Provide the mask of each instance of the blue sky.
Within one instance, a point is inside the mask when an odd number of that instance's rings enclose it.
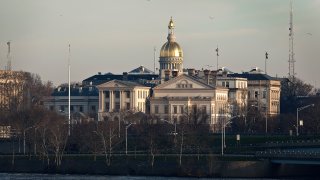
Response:
[[[13,63],[13,69],[28,71],[39,74],[43,80],[51,80],[56,85],[67,82],[68,43],[71,43],[72,81],[80,81],[99,72],[105,73],[109,72],[120,73],[132,70],[141,64],[153,70],[153,49],[154,45],[159,56],[159,50],[166,40],[168,23],[171,15],[173,17],[176,27],[176,37],[184,52],[184,67],[201,69],[210,65],[216,68],[216,58],[214,50],[219,44],[220,52],[219,65],[227,67],[235,72],[247,71],[254,66],[264,69],[264,55],[267,50],[269,54],[268,67],[268,74],[279,77],[286,76],[288,72],[288,48],[289,0],[174,0],[89,0],[30,0],[26,1],[14,0],[0,0],[0,68],[4,69],[6,58],[6,43],[9,39],[12,43]],[[298,77],[314,85],[320,86],[319,56],[320,48],[320,0],[294,0],[294,16],[296,73]]]

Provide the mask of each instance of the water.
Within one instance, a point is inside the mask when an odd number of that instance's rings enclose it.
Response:
[[[42,174],[22,173],[0,173],[0,179],[3,180],[92,180],[143,180],[181,180],[188,179],[186,180],[211,179],[217,179],[215,178],[199,178],[179,177],[169,177],[149,176],[118,176],[98,175],[71,175],[51,174]],[[247,178],[237,178],[237,180],[244,180]],[[219,179],[226,179],[224,178],[216,178]],[[255,180],[251,178],[250,178],[250,180]]]

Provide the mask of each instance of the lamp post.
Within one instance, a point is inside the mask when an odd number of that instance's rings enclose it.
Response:
[[[127,132],[128,128],[134,123],[131,123],[125,127],[126,140],[125,138],[126,142],[126,156],[127,154]]]
[[[222,143],[221,152],[222,157],[224,154],[224,148],[226,148],[225,137],[225,130],[226,126],[232,123],[231,120],[235,118],[240,117],[239,115],[231,117],[230,117],[226,123],[223,119],[222,126],[222,138],[221,143],[222,141],[221,145]]]
[[[173,132],[174,138],[174,143],[176,143],[177,127],[176,126],[177,123],[175,122],[173,123],[167,120],[161,119],[160,120],[168,123],[169,124],[174,125],[174,134]]]
[[[300,111],[309,107],[314,107],[314,104],[310,104],[302,107],[297,108],[297,112],[296,123],[296,136],[299,136],[299,111]]]

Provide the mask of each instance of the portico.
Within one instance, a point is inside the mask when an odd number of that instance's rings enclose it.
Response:
[[[146,99],[149,95],[149,90],[150,88],[137,83],[127,81],[113,80],[97,86],[99,90],[99,117],[103,117],[108,115],[108,113],[115,112],[127,111],[140,112],[146,112]]]

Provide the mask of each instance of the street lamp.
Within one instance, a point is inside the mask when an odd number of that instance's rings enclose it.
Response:
[[[222,126],[222,138],[221,143],[222,141],[221,153],[222,157],[224,154],[224,148],[226,148],[225,137],[225,130],[226,126],[232,123],[231,120],[235,118],[240,117],[239,115],[231,117],[230,117],[226,123],[223,119]]]
[[[126,156],[127,154],[127,131],[129,127],[133,124],[135,123],[131,123],[125,127],[126,140],[125,138],[126,142]]]
[[[174,142],[176,145],[176,139],[177,131],[176,126],[176,122],[173,123],[167,120],[161,119],[160,120],[168,123],[169,124],[174,125],[175,130],[174,131],[173,136],[174,134]]]
[[[296,136],[299,136],[299,111],[300,111],[309,107],[314,107],[314,104],[310,104],[302,107],[297,108],[297,112],[296,123]]]
[[[160,119],[160,120],[168,123],[169,124],[174,125],[175,129],[173,134],[176,136],[177,135],[176,122],[173,123],[169,121],[164,119]]]

